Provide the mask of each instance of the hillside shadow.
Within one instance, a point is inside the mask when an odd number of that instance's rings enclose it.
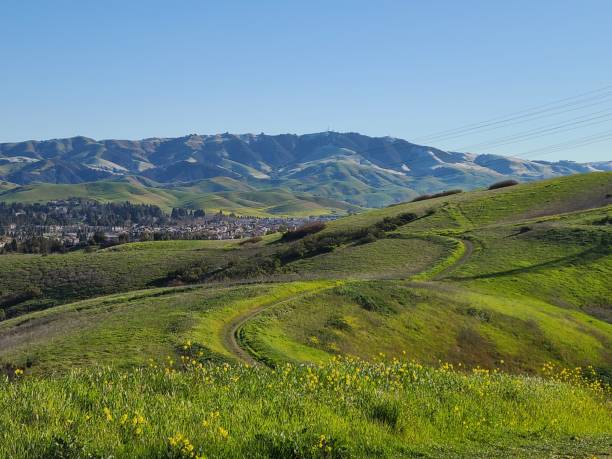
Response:
[[[462,281],[467,280],[488,279],[540,271],[549,268],[563,266],[571,264],[576,265],[581,265],[598,260],[612,253],[612,249],[609,246],[597,245],[576,254],[559,258],[527,267],[513,269],[491,273],[468,276],[448,276],[447,279]]]

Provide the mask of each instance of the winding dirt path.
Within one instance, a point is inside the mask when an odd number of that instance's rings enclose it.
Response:
[[[474,244],[468,240],[462,239],[461,242],[464,246],[465,250],[461,257],[454,263],[435,275],[432,279],[433,281],[440,280],[448,276],[452,272],[459,268],[467,262],[468,262],[474,250]]]
[[[242,346],[239,337],[243,326],[249,321],[261,313],[267,310],[309,295],[315,294],[332,287],[324,287],[318,289],[308,290],[273,303],[261,305],[247,311],[234,318],[223,327],[222,334],[222,340],[224,347],[240,360],[245,363],[252,366],[263,365],[263,363],[259,361],[250,353],[248,349]],[[460,240],[464,244],[465,250],[461,257],[454,263],[436,275],[430,280],[435,281],[443,279],[450,273],[465,264],[470,258],[474,250],[474,246],[472,242],[467,240]],[[432,289],[437,288],[434,284],[418,283],[418,286]]]
[[[263,365],[260,361],[256,360],[252,354],[248,350],[241,346],[239,335],[243,326],[249,321],[259,314],[267,310],[310,295],[318,293],[332,287],[324,287],[322,288],[310,290],[293,295],[276,302],[259,306],[249,310],[233,319],[225,325],[222,331],[222,340],[225,347],[240,360],[245,363],[252,366]]]

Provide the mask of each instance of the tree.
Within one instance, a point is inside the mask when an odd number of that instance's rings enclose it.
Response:
[[[100,244],[104,243],[106,240],[106,235],[101,231],[96,231],[93,236],[93,239],[95,243]]]

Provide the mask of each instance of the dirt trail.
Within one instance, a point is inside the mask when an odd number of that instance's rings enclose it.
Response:
[[[253,355],[246,348],[242,347],[239,339],[239,335],[242,328],[246,323],[262,312],[266,310],[324,290],[327,288],[311,290],[294,295],[277,302],[263,305],[257,307],[249,310],[233,319],[225,325],[222,331],[222,338],[224,346],[235,356],[240,360],[250,365],[261,365],[262,363],[255,359]],[[454,263],[443,270],[432,279],[433,281],[440,280],[467,262],[473,253],[474,247],[473,242],[466,240],[461,240],[465,247],[465,251],[461,257]],[[432,288],[438,288],[437,286],[426,283],[417,283],[419,287]]]
[[[249,351],[241,346],[238,336],[242,327],[250,320],[262,312],[268,309],[273,308],[321,291],[329,287],[311,290],[297,294],[276,302],[259,306],[244,313],[233,319],[225,325],[222,331],[222,339],[225,347],[240,360],[252,366],[261,365],[262,363],[256,360]]]
[[[440,280],[446,277],[453,271],[459,268],[467,262],[470,258],[474,250],[474,245],[471,241],[462,239],[461,241],[465,248],[465,250],[461,257],[457,261],[451,265],[447,267],[433,277],[432,280]]]

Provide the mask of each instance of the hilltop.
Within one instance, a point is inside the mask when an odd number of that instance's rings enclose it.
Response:
[[[417,145],[401,139],[389,137],[370,137],[356,133],[325,132],[305,135],[284,134],[280,135],[246,134],[189,135],[177,138],[152,138],[141,140],[96,140],[84,137],[0,144],[0,180],[23,186],[38,183],[75,184],[133,176],[137,182],[162,189],[143,193],[163,202],[168,196],[181,192],[180,187],[198,188],[204,179],[207,190],[211,190],[209,180],[221,181],[220,189],[213,188],[214,192],[241,193],[255,189],[266,190],[275,188],[348,202],[356,206],[375,207],[413,198],[418,195],[450,188],[474,189],[504,178],[515,178],[524,181],[587,172],[612,170],[611,162],[582,164],[566,161],[556,162],[534,161],[495,155],[444,151],[433,147]],[[219,199],[239,200],[245,197],[223,196]],[[12,192],[19,195],[28,191],[17,188]],[[57,193],[65,187],[47,190]]]

